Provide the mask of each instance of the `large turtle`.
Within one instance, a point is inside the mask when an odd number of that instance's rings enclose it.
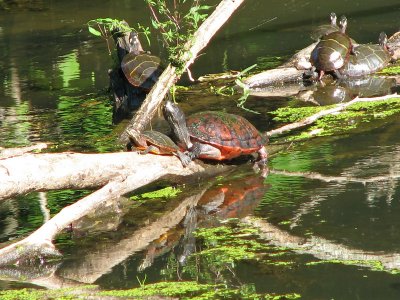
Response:
[[[348,61],[340,70],[340,74],[350,77],[357,77],[374,73],[382,69],[387,66],[391,59],[391,54],[388,49],[387,44],[387,35],[382,31],[379,36],[379,44],[361,44],[354,47],[354,55],[351,55]]]
[[[342,77],[341,76],[338,70],[348,61],[353,46],[351,40],[345,33],[347,25],[347,19],[344,15],[340,21],[340,31],[333,32],[329,34],[323,36],[320,41],[312,51],[311,53],[310,60],[311,63],[318,73],[319,81],[326,72],[331,72],[338,78]]]
[[[141,154],[145,154],[150,153],[161,155],[174,155],[178,157],[181,161],[183,166],[185,167],[189,164],[192,159],[181,151],[179,147],[166,135],[158,131],[144,131],[136,136],[133,140],[133,144],[138,151],[139,149]]]
[[[168,100],[163,109],[164,116],[170,125],[177,140],[177,143],[181,148],[186,150],[191,159],[198,158],[216,160],[228,160],[239,156],[258,152],[258,158],[257,165],[264,166],[267,161],[267,152],[265,146],[266,140],[254,126],[247,120],[241,116],[222,112],[211,111],[201,112],[191,115],[185,119],[183,111],[175,104]]]

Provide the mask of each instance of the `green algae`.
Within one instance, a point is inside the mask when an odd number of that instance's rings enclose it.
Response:
[[[142,195],[135,195],[130,197],[130,199],[135,200],[151,199],[166,198],[173,198],[183,191],[182,190],[172,187],[165,187],[165,188],[158,190],[141,194]]]
[[[398,65],[393,65],[395,66],[390,66],[385,68],[378,72],[377,73],[377,74],[390,76],[395,75],[399,75],[400,73],[400,66]]]
[[[385,267],[381,261],[377,260],[344,260],[333,259],[329,260],[326,260],[314,261],[306,263],[306,266],[313,266],[323,264],[337,264],[353,266],[360,266],[368,268],[373,271],[382,271],[387,272],[393,275],[395,275],[400,274],[400,269],[389,269],[385,268]]]
[[[332,136],[345,134],[371,127],[377,121],[382,121],[400,114],[400,98],[391,98],[384,101],[374,101],[354,103],[339,113],[324,116],[316,120],[313,124],[306,127],[302,130],[295,131],[290,135],[285,137],[285,141],[297,141],[306,140],[313,137],[320,136]],[[325,106],[323,107],[286,107],[280,108],[271,113],[274,117],[274,121],[286,123],[298,122],[321,111],[335,107],[336,106]]]
[[[89,294],[93,294],[90,292],[97,287],[94,286],[80,286],[76,288],[70,288],[51,290],[24,289],[14,290],[0,291],[0,299],[5,300],[68,300],[85,299]]]

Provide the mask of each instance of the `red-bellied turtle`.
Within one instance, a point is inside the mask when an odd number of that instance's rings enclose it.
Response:
[[[222,112],[212,111],[199,112],[189,116],[185,119],[183,111],[175,104],[168,100],[163,109],[164,115],[174,133],[178,144],[181,148],[186,150],[191,159],[198,158],[216,160],[228,160],[239,156],[258,152],[259,155],[257,165],[265,166],[267,159],[267,152],[265,146],[266,140],[254,126],[247,120],[241,116]]]

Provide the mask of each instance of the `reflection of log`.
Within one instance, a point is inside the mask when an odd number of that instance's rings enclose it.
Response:
[[[259,229],[261,233],[261,237],[269,241],[273,244],[277,246],[290,248],[293,251],[302,254],[311,254],[319,259],[328,260],[353,261],[353,264],[367,267],[369,262],[381,262],[384,267],[388,269],[396,269],[400,268],[400,253],[378,253],[368,252],[358,249],[352,249],[343,245],[337,244],[328,240],[319,237],[303,238],[291,235],[291,234],[263,220],[248,217],[243,219],[244,222],[253,226]]]
[[[220,29],[233,13],[245,0],[222,0],[213,13],[205,20],[185,46],[187,50],[181,58],[182,66],[183,64],[182,71],[186,71],[195,60],[199,53],[209,42],[216,32]],[[146,127],[155,114],[162,101],[172,86],[180,77],[176,67],[169,64],[159,79],[147,96],[140,109],[132,119],[126,129],[119,139],[126,144],[130,137],[134,137]]]
[[[154,222],[134,232],[129,236],[118,242],[114,242],[105,244],[99,244],[94,252],[92,248],[88,253],[80,253],[81,259],[74,262],[73,264],[58,270],[57,274],[62,277],[86,283],[94,283],[98,278],[107,273],[116,265],[120,263],[136,252],[143,250],[153,241],[178,224],[183,220],[189,207],[194,206],[205,191],[203,191],[193,196],[189,197],[184,200],[174,209],[164,215]]]
[[[102,188],[71,205],[64,208],[49,221],[25,239],[0,250],[0,264],[4,265],[28,260],[35,260],[44,256],[59,256],[59,253],[52,243],[55,236],[72,222],[77,220],[96,208],[107,200],[116,198],[133,190],[166,176],[185,176],[204,171],[204,167],[194,163],[184,169],[179,160],[175,158],[175,163],[171,163],[171,157],[151,155],[140,155],[136,153],[115,153],[111,154],[53,154],[39,155],[46,157],[58,157],[63,163],[53,170],[54,165],[48,165],[46,159],[44,164],[38,164],[33,168],[34,155],[21,156],[2,161],[3,167],[9,172],[1,174],[2,178],[9,188],[15,184],[26,192],[31,189],[25,187],[36,173],[44,176],[53,175],[45,179],[55,183],[59,177],[54,176],[57,172],[64,169],[67,173],[60,177],[73,182],[84,182],[89,183],[86,187],[93,183],[93,176],[109,182]],[[30,156],[30,170],[35,173],[25,174],[27,165],[22,164],[5,163],[11,160],[26,159],[26,156]],[[78,165],[82,165],[82,171],[71,168],[71,155],[80,160]],[[108,164],[113,168],[109,174],[113,177],[106,179],[100,175],[108,169],[104,164]],[[28,181],[23,184],[19,183],[16,179],[21,172]],[[214,171],[227,170],[224,168],[213,168]],[[67,163],[61,159],[69,156]],[[47,188],[46,184],[42,182],[43,188]],[[39,157],[38,162],[44,162]],[[9,179],[10,175],[16,177]],[[11,188],[11,193],[16,191]],[[87,181],[88,177],[92,179]]]

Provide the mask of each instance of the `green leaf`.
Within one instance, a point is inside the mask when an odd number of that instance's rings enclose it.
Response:
[[[97,30],[90,26],[88,26],[88,29],[90,33],[96,36],[102,36],[101,32]]]

